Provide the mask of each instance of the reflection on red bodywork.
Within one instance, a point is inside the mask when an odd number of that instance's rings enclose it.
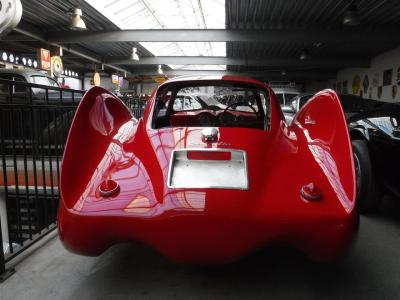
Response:
[[[151,120],[154,104],[154,93],[142,119],[138,121],[131,117],[124,105],[101,88],[91,89],[81,102],[68,139],[61,178],[62,200],[58,219],[61,239],[68,249],[82,254],[97,255],[115,243],[139,240],[157,249],[172,259],[185,261],[214,262],[232,261],[258,247],[275,243],[296,247],[315,259],[330,259],[344,249],[355,232],[356,226],[354,171],[349,138],[341,107],[333,91],[321,93],[303,107],[289,128],[285,123],[274,94],[262,83],[250,81],[271,92],[271,122],[269,130],[241,128],[219,128],[219,142],[206,144],[202,140],[201,127],[167,127],[153,130]],[[210,147],[214,148],[244,150],[247,154],[249,190],[243,190],[202,188],[198,189],[170,189],[167,185],[172,150],[188,149],[188,159],[229,159],[230,152],[195,152]],[[321,201],[309,202],[302,200],[300,193],[302,187],[311,182],[325,195]],[[98,188],[105,180],[113,180],[120,186],[119,192],[109,197],[101,197]],[[240,82],[241,78],[226,77],[222,80],[234,80]]]

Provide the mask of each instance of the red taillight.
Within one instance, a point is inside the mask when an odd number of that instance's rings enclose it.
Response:
[[[187,158],[190,160],[231,160],[231,154],[230,152],[222,151],[188,151],[187,154]]]

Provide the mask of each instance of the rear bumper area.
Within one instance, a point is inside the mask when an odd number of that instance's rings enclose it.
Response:
[[[306,256],[315,261],[328,261],[336,259],[345,253],[357,233],[358,227],[358,215],[346,220],[332,220],[328,221],[318,220],[292,223],[254,222],[250,220],[224,220],[201,216],[183,216],[167,217],[158,220],[150,219],[145,220],[127,217],[111,216],[85,216],[74,214],[61,206],[58,219],[60,238],[65,248],[75,253],[90,256],[100,255],[112,245],[123,242],[138,242],[146,244],[174,261],[196,263],[229,263],[255,250],[265,247],[276,245],[294,248],[304,252]]]

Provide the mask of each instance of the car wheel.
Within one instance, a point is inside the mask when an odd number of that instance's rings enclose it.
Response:
[[[356,181],[357,197],[358,205],[360,212],[364,213],[369,212],[376,210],[379,204],[379,199],[376,190],[376,184],[373,172],[369,153],[366,141],[362,140],[353,140],[352,145],[354,158]]]

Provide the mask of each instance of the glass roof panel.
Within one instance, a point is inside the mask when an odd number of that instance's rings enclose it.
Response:
[[[226,65],[168,65],[174,70],[200,70],[207,71],[226,70]]]
[[[152,53],[157,56],[226,56],[226,42],[141,42],[140,44],[150,51]]]
[[[225,29],[225,0],[116,0],[112,1],[108,0],[84,0],[122,29],[154,29],[158,28],[173,29]],[[144,20],[151,19],[153,22],[149,23]]]
[[[225,29],[225,0],[116,0],[84,0],[87,2],[120,28],[123,29]],[[226,56],[226,42],[143,42],[139,43],[156,56]],[[169,66],[174,69],[173,65]]]

